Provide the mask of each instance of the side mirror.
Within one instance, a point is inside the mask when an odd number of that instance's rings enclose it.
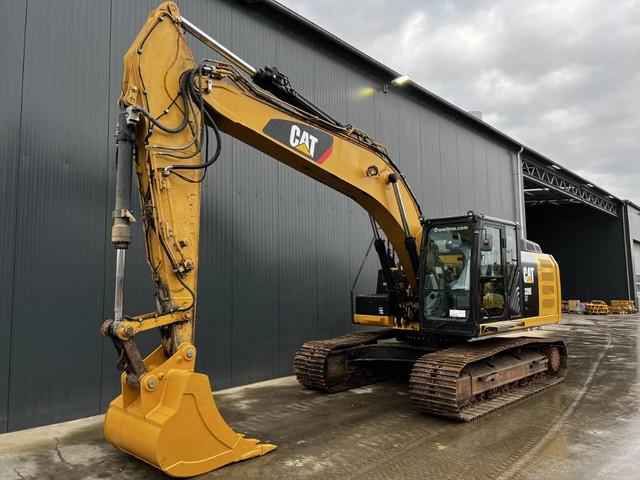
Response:
[[[493,239],[492,235],[487,233],[486,229],[483,228],[481,232],[480,239],[480,250],[484,252],[488,252],[492,251],[493,243]]]

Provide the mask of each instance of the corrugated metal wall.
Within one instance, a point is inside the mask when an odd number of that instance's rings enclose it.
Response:
[[[0,432],[99,413],[118,390],[112,346],[98,335],[99,324],[112,313],[114,256],[108,238],[113,193],[115,102],[119,88],[122,55],[156,1],[18,0],[3,3],[5,21],[0,56],[4,70],[0,90],[0,203]],[[306,339],[338,335],[351,329],[348,291],[371,234],[365,212],[347,199],[226,136],[221,160],[209,172],[204,191],[198,333],[199,367],[211,375],[215,389],[290,374],[293,351]],[[366,87],[380,87],[384,80],[344,52],[338,56],[316,38],[305,38],[242,4],[225,0],[179,1],[183,14],[255,65],[279,65],[301,92],[337,117],[367,130],[388,145],[429,217],[459,214],[471,209],[514,220],[516,214],[511,153],[489,137],[465,127],[455,116],[396,90],[364,96]],[[148,272],[138,231],[127,268],[126,311],[133,314],[153,309]],[[370,260],[358,290],[373,289],[376,265]],[[156,336],[147,333],[141,344],[152,347]],[[196,58],[206,53],[198,46]]]

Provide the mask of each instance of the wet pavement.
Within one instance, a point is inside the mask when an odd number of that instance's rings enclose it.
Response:
[[[569,347],[569,372],[565,382],[518,404],[467,424],[457,423],[417,413],[412,407],[405,382],[394,381],[332,395],[326,395],[302,389],[291,377],[215,395],[217,403],[224,417],[236,430],[278,445],[278,449],[265,456],[229,466],[197,478],[204,479],[267,479],[313,478],[368,479],[480,479],[549,480],[615,478],[619,480],[640,478],[640,377],[638,366],[640,316],[591,316],[565,315],[561,325],[545,328],[545,332],[563,335]],[[161,473],[106,444],[102,437],[102,417],[92,418],[0,436],[0,479],[166,479]]]

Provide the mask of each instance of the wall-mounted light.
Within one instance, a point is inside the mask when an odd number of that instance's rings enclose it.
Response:
[[[383,93],[388,93],[390,87],[399,87],[405,84],[411,80],[409,76],[407,75],[402,75],[395,78],[389,83],[384,84],[383,87]]]

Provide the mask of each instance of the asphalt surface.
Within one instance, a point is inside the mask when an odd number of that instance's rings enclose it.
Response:
[[[613,478],[619,480],[640,478],[640,374],[638,368],[640,316],[589,316],[565,315],[562,324],[543,330],[564,337],[569,347],[569,372],[565,382],[534,397],[468,424],[457,423],[417,413],[412,407],[405,381],[394,381],[331,395],[304,390],[290,377],[216,394],[218,408],[235,430],[278,445],[278,449],[262,457],[231,465],[198,478],[202,479],[249,478],[289,479],[293,478],[354,479],[480,479],[553,480]],[[0,436],[0,479],[166,479],[162,473],[106,444],[102,437],[102,417],[92,418]]]

